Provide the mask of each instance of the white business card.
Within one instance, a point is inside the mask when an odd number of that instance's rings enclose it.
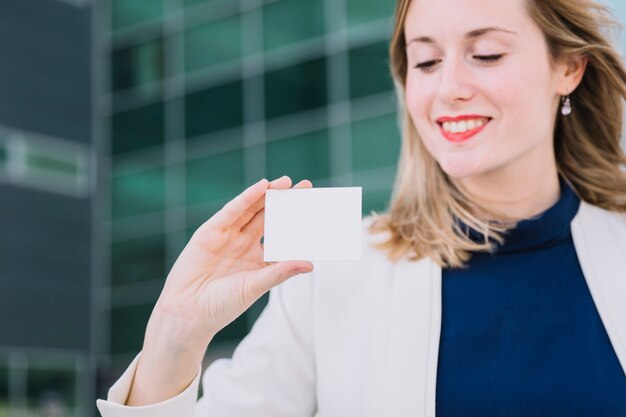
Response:
[[[305,260],[357,260],[361,258],[361,225],[362,203],[362,187],[330,187],[325,188],[290,189],[286,190],[267,190],[265,197],[264,230],[264,261]]]

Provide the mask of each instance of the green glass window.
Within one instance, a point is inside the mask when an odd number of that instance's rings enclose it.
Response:
[[[355,122],[352,125],[352,150],[353,170],[358,171],[390,166],[395,166],[398,161],[400,149],[400,137],[396,121],[396,113]]]
[[[139,1],[135,0],[111,0],[112,18],[112,25],[114,29],[138,23],[161,16],[163,12],[163,0],[143,0]]]
[[[270,49],[311,38],[322,36],[324,33],[324,18],[323,1],[317,0],[280,0],[268,4],[263,7],[263,25],[264,31],[263,36],[265,49]]]
[[[277,178],[283,175],[289,175],[295,184],[303,179],[309,179],[315,184],[317,179],[325,179],[330,176],[329,163],[329,143],[328,134],[325,130],[289,138],[271,141],[266,144],[266,158],[267,176],[272,179]]]
[[[219,201],[224,200],[230,200],[243,191],[244,187],[244,163],[242,150],[237,150],[226,153],[214,155],[188,161],[187,166],[187,203],[190,204]]]
[[[76,406],[76,400],[75,396],[76,388],[76,374],[72,369],[67,370],[43,369],[32,368],[28,370],[28,385],[27,389],[28,409],[36,415],[44,416],[53,415],[74,415],[73,411]]]
[[[130,216],[143,214],[163,210],[165,189],[164,182],[164,172],[163,168],[158,168],[149,170],[115,176],[112,180],[112,215],[113,219],[118,219]]]
[[[6,162],[8,158],[8,151],[5,143],[1,142],[0,143],[0,165],[4,165]]]
[[[186,235],[187,241],[189,241],[197,229],[211,217],[221,209],[226,202],[222,200],[212,203],[204,203],[200,206],[194,207],[187,207],[187,226]],[[231,196],[232,199],[243,190],[243,188]]]
[[[350,85],[350,92],[351,98],[358,98],[374,94],[393,90],[393,85],[389,65],[388,42],[380,42],[349,50],[349,57]]]
[[[110,324],[110,352],[113,354],[130,354],[134,355],[141,350],[146,326],[155,303],[153,303],[135,306],[116,308],[111,311]]]
[[[269,72],[265,75],[265,96],[266,118],[272,118],[327,105],[326,66],[326,58],[320,58],[289,67]]]
[[[79,168],[76,160],[75,155],[68,155],[62,156],[60,155],[46,154],[40,151],[30,151],[26,157],[26,161],[28,168],[37,171],[70,176],[75,176],[79,174]]]
[[[226,129],[240,126],[243,122],[243,113],[242,84],[240,80],[232,83],[222,85],[205,90],[189,94],[185,98],[186,114],[185,112],[186,126],[186,136],[189,138]]]
[[[240,15],[236,15],[225,19],[212,22],[191,28],[186,31],[184,36],[185,66],[186,72],[209,67],[226,62],[234,61],[240,58],[242,53],[241,38],[241,26]]]
[[[391,188],[388,190],[380,191],[363,193],[362,200],[362,212],[364,216],[370,215],[372,210],[374,210],[379,213],[384,212],[388,207],[391,194]],[[393,185],[390,183],[390,187]]]
[[[112,90],[116,91],[143,86],[162,79],[164,74],[163,42],[162,38],[148,42],[117,50],[113,52],[111,61],[112,65]]]
[[[118,113],[113,116],[111,121],[112,143],[112,154],[118,154],[161,144],[164,142],[164,107],[163,103],[155,104],[124,112]]]
[[[113,286],[127,284],[142,281],[165,279],[166,275],[165,264],[165,244],[163,234],[125,241],[113,242],[111,246],[111,282]]]
[[[349,26],[357,25],[380,19],[387,18],[391,21],[394,11],[396,0],[347,0],[348,22]]]
[[[226,2],[230,0],[184,0],[184,5],[187,6],[191,6],[203,3],[213,4]]]

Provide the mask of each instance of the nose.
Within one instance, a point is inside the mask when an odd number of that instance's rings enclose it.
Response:
[[[438,93],[439,99],[443,104],[449,105],[461,103],[470,100],[474,94],[474,89],[471,82],[468,66],[461,60],[452,58],[447,60],[442,63]]]

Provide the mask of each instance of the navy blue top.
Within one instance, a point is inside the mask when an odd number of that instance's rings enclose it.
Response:
[[[597,311],[578,261],[570,230],[570,223],[579,208],[580,201],[569,185],[561,179],[561,197],[553,206],[536,218],[521,221],[506,237],[506,242],[492,253],[474,253],[467,269],[444,269],[442,279],[442,329],[440,341],[436,396],[436,417],[531,416],[535,417],[626,416],[626,378]],[[484,241],[481,234],[470,229],[469,235],[478,241]]]

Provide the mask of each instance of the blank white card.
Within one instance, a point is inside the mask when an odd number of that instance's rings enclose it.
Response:
[[[264,232],[264,261],[305,260],[357,260],[361,258],[361,233],[362,187],[332,187],[327,188],[292,189],[284,190],[267,190],[265,197]]]

